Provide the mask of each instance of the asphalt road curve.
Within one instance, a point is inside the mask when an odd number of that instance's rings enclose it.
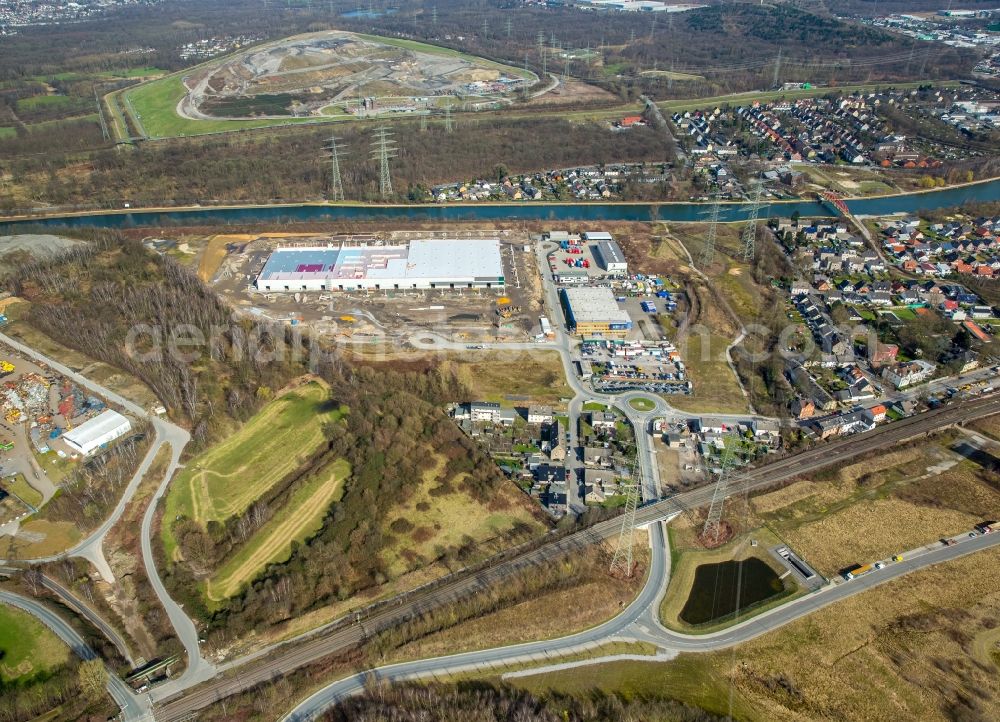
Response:
[[[346,650],[360,643],[367,635],[396,625],[427,611],[461,599],[522,569],[545,562],[575,549],[601,541],[620,533],[621,519],[611,519],[567,536],[554,538],[540,546],[476,572],[462,573],[382,605],[359,623],[348,621],[312,637],[292,641],[240,667],[230,675],[225,675],[165,699],[156,709],[156,719],[166,722],[183,719],[221,698],[244,691],[329,655]],[[947,406],[886,425],[868,433],[834,440],[746,472],[731,482],[729,496],[779,483],[849,458],[914,438],[956,423],[980,418],[1000,412],[1000,396],[993,395]],[[713,489],[709,486],[641,507],[637,513],[637,524],[647,524],[675,513],[710,503]]]

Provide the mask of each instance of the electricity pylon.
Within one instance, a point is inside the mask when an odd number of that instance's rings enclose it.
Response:
[[[778,53],[775,63],[774,73],[773,80],[773,87],[778,88],[780,70],[781,66],[782,58],[782,50],[780,47]]]
[[[510,17],[506,18],[506,35],[509,40],[512,34],[512,21]]]
[[[445,130],[448,134],[453,132],[453,124],[451,112],[451,105],[449,104],[445,106],[445,116],[444,118]]]
[[[756,256],[756,244],[757,224],[763,191],[763,184],[759,181],[754,181],[753,186],[751,200],[751,207],[747,224],[744,228],[741,240],[743,252],[743,257],[745,261],[750,261]]]
[[[610,567],[610,573],[620,572],[627,578],[631,578],[633,571],[633,547],[636,513],[639,501],[641,484],[641,473],[637,459],[633,472],[633,477],[624,487],[626,497],[621,529],[617,546]]]
[[[717,229],[721,207],[719,202],[716,198],[706,213],[709,219],[709,227],[706,236],[706,240],[699,259],[699,264],[704,271],[714,260],[715,256],[715,247],[717,235]]]
[[[731,462],[731,451],[727,448],[723,454],[721,471],[714,490],[711,504],[702,533],[703,539],[714,544],[718,542],[720,524],[725,500],[728,491]]]
[[[376,135],[372,142],[372,157],[379,162],[380,182],[380,194],[384,200],[388,198],[393,194],[389,163],[390,158],[394,158],[396,154],[396,143],[391,136],[391,132],[387,126],[380,126],[375,129]]]
[[[422,132],[426,131],[428,126],[427,121],[427,114],[425,113],[420,116],[420,131]]]
[[[340,166],[340,159],[344,154],[345,147],[338,145],[336,137],[331,136],[325,149],[330,162],[330,180],[329,199],[335,201],[342,201],[346,199],[342,180]]]

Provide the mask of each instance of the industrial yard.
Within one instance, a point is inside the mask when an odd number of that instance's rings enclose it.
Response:
[[[463,343],[497,339],[524,342],[540,335],[541,287],[534,246],[527,234],[508,230],[453,232],[401,231],[372,234],[296,236],[258,236],[226,243],[219,266],[203,276],[239,310],[253,316],[300,325],[347,343],[376,347],[383,342],[405,340],[427,348],[441,337]]]
[[[107,408],[104,401],[87,393],[73,382],[0,346],[0,535],[17,533],[17,523],[35,513],[56,495],[59,487],[77,460],[86,458],[130,431],[132,427],[129,419]]]

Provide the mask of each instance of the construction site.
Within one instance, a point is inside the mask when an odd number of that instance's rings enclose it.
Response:
[[[351,343],[397,342],[445,339],[463,344],[496,339],[525,342],[541,335],[542,293],[534,244],[526,233],[498,230],[454,232],[432,231],[391,231],[375,234],[246,236],[225,244],[203,277],[240,312],[308,329]]]

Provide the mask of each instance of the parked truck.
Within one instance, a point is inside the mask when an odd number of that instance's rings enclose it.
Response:
[[[865,564],[848,571],[843,575],[845,579],[849,581],[872,571],[876,568],[874,564]]]

